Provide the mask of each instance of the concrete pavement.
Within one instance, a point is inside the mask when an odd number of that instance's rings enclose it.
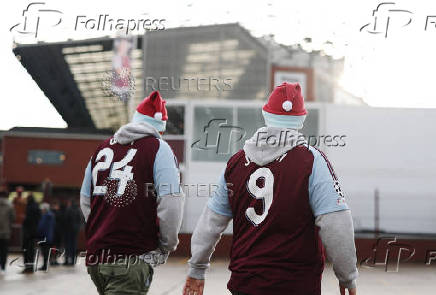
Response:
[[[44,294],[51,295],[70,295],[97,294],[96,290],[86,272],[86,268],[83,264],[72,267],[59,266],[50,268],[48,272],[40,272],[30,275],[24,275],[17,273],[22,269],[15,265],[10,266],[6,273],[0,275],[0,294],[38,295]],[[429,266],[414,264],[408,264],[400,265],[399,273],[386,273],[383,267],[369,268],[360,268],[360,277],[358,283],[358,294],[382,295],[401,295],[434,294],[436,289],[436,264]],[[168,263],[155,269],[155,275],[149,295],[180,295],[182,290],[187,269],[186,258],[177,258],[170,258]],[[230,274],[227,268],[227,261],[220,260],[214,262],[207,277],[205,291],[205,295],[223,295],[230,294],[226,289],[226,284]],[[337,283],[331,267],[327,265],[322,282],[323,295],[335,295],[340,293],[337,289]],[[12,256],[9,260],[16,258]]]

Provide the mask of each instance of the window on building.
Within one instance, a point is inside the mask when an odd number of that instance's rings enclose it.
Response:
[[[194,131],[193,142],[191,143],[192,151],[192,161],[220,162],[226,162],[234,153],[243,148],[245,141],[254,135],[257,130],[264,125],[264,121],[261,110],[258,106],[254,107],[238,107],[234,106],[224,107],[210,106],[204,107],[197,106],[194,111]],[[308,109],[309,114],[306,118],[302,132],[307,139],[310,136],[314,137],[318,136],[319,130],[319,110],[315,109]]]
[[[309,138],[309,136],[313,137],[317,137],[319,134],[319,110],[317,109],[307,109],[308,113],[304,123],[303,129],[300,131],[306,136],[304,137]]]
[[[194,108],[194,125],[193,142],[191,143],[192,151],[192,160],[197,161],[209,161],[218,162],[227,161],[234,152],[233,143],[240,135],[241,130],[238,130],[238,127],[233,125],[233,107],[199,106]]]
[[[257,107],[239,107],[237,110],[237,119],[238,125],[244,129],[245,133],[245,137],[241,140],[236,143],[236,151],[243,148],[245,141],[253,136],[256,131],[261,127],[264,126],[264,122],[261,110],[261,108]]]
[[[171,106],[167,106],[168,117],[169,119],[167,122],[166,128],[166,132],[164,133],[171,135],[183,135],[185,131],[184,130],[184,123],[185,107],[182,105],[173,105]]]
[[[29,150],[28,153],[28,161],[30,164],[41,165],[62,165],[64,162],[66,158],[65,153],[61,151],[49,150]]]

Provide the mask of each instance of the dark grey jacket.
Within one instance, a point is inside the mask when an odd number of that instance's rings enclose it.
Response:
[[[4,198],[0,198],[0,239],[10,239],[11,231],[11,226],[15,219],[15,213],[14,209],[8,200],[8,199]]]

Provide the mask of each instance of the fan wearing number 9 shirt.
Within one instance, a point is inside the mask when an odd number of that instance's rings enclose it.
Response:
[[[86,241],[87,245],[86,262],[90,276],[100,294],[147,294],[152,279],[153,267],[165,263],[170,252],[176,249],[183,211],[184,195],[180,187],[180,177],[177,161],[171,148],[161,137],[165,129],[168,118],[165,103],[158,91],[154,91],[138,106],[131,122],[121,127],[113,136],[106,140],[97,148],[86,169],[81,191],[81,208],[86,220]]]
[[[229,268],[232,274],[226,287],[235,295],[321,295],[321,281],[324,264],[324,252],[332,265],[339,282],[338,294],[356,294],[356,279],[358,274],[352,217],[331,164],[321,151],[309,145],[299,131],[302,127],[307,114],[299,84],[284,83],[274,89],[262,111],[266,126],[258,129],[252,137],[246,141],[243,149],[232,156],[220,176],[218,189],[215,191],[205,207],[192,236],[190,267],[183,293],[184,295],[203,294],[205,278],[205,273],[209,266],[210,258],[219,239],[231,220],[233,220],[233,235]]]

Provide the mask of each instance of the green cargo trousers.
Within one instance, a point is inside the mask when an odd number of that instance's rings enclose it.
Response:
[[[147,294],[153,277],[153,268],[148,264],[141,260],[136,261],[138,262],[132,264],[120,263],[97,264],[99,265],[88,266],[87,270],[100,295],[111,295],[134,294],[143,295]]]

